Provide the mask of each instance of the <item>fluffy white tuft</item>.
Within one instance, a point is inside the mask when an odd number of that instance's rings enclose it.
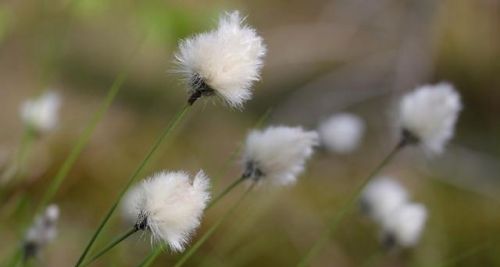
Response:
[[[361,203],[365,209],[375,222],[382,223],[392,217],[392,213],[408,201],[408,195],[406,190],[396,181],[389,177],[382,177],[374,180],[369,183],[364,190],[361,197]]]
[[[142,192],[142,184],[138,184],[128,190],[121,202],[121,213],[123,218],[126,223],[133,223],[131,224],[137,223],[139,219],[139,215],[141,214],[140,206],[141,200],[143,196]]]
[[[437,154],[442,153],[446,144],[453,136],[455,126],[459,113],[462,108],[460,97],[452,85],[448,83],[440,83],[435,85],[427,85],[420,87],[403,97],[400,103],[399,118],[400,125],[403,131],[406,131],[416,138],[427,152]]]
[[[191,93],[200,89],[195,87],[201,82],[205,83],[217,95],[234,107],[241,107],[243,103],[251,98],[251,88],[254,82],[260,80],[260,72],[266,52],[266,48],[261,37],[249,26],[244,24],[244,20],[240,16],[239,12],[235,11],[224,15],[220,18],[218,28],[209,32],[199,34],[180,43],[179,51],[176,55],[176,61],[180,67],[180,71],[185,77],[190,86]]]
[[[39,133],[47,132],[53,129],[57,125],[58,117],[58,112],[60,105],[60,96],[56,92],[50,91],[45,93],[36,99],[25,101],[21,106],[20,110],[20,114],[21,118],[26,125],[30,127],[35,131]]]
[[[322,122],[318,128],[318,132],[320,137],[321,143],[330,151],[342,154],[346,154],[351,152],[358,148],[364,133],[365,127],[364,121],[359,117],[353,114],[343,113],[334,115]]]
[[[139,201],[134,204],[131,201],[129,209],[137,212],[136,217],[138,222],[145,221],[147,229],[151,231],[153,240],[158,241],[163,241],[168,244],[173,251],[183,251],[189,240],[191,235],[199,225],[203,212],[210,197],[209,191],[209,180],[203,171],[199,171],[192,181],[186,172],[163,172],[156,174],[142,182],[139,193],[132,193],[137,195],[133,195],[132,199]]]
[[[245,148],[243,159],[245,170],[245,176],[252,179],[265,181],[277,185],[287,185],[295,183],[298,175],[303,171],[306,160],[313,154],[313,148],[318,145],[318,134],[314,131],[306,131],[299,127],[289,127],[280,126],[276,127],[270,127],[262,131],[253,130],[246,139]]]
[[[47,207],[44,212],[38,216],[35,220],[34,224],[29,228],[24,239],[25,257],[31,257],[37,255],[40,249],[41,249],[55,239],[57,235],[57,223],[59,216],[59,209],[57,205],[52,204]]]
[[[384,233],[398,245],[401,247],[412,247],[416,245],[419,240],[427,219],[427,210],[422,204],[415,204],[407,204],[400,207],[392,213],[391,219],[386,221],[384,224]]]

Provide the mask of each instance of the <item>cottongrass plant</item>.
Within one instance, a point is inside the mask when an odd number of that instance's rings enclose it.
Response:
[[[188,90],[189,94],[187,105],[176,114],[171,122],[161,134],[139,166],[129,179],[91,238],[75,266],[80,266],[99,235],[111,217],[126,192],[135,181],[144,167],[163,141],[173,130],[190,107],[202,96],[217,95],[232,106],[241,108],[244,102],[251,97],[251,87],[255,81],[259,80],[263,57],[265,53],[265,47],[262,43],[262,38],[257,35],[254,29],[243,24],[238,12],[234,12],[222,16],[217,29],[207,33],[199,34],[180,43],[176,58],[180,71],[188,83]]]
[[[426,222],[427,216],[427,211],[424,205],[414,203],[409,201],[408,193],[400,184],[390,177],[382,177],[372,180],[366,187],[361,196],[361,204],[364,212],[368,214],[379,227],[381,231],[382,244],[388,249],[403,248],[409,248],[415,246],[418,242]]]
[[[382,161],[362,181],[356,188],[354,192],[333,218],[331,223],[322,235],[312,246],[301,259],[297,266],[308,266],[310,261],[327,243],[330,237],[334,232],[337,226],[347,213],[352,210],[366,185],[389,163],[393,160],[398,153],[404,148],[408,146],[418,146],[430,153],[441,153],[447,143],[453,136],[455,125],[462,107],[459,95],[452,85],[448,83],[439,83],[435,85],[425,85],[417,88],[403,97],[399,102],[398,117],[397,123],[400,133],[400,137],[399,141]]]
[[[52,204],[47,207],[44,212],[37,217],[32,225],[27,232],[23,242],[23,261],[27,262],[32,259],[37,257],[42,249],[55,239],[57,234],[57,222],[59,218],[59,209],[57,205]]]
[[[244,102],[250,99],[252,94],[251,89],[254,82],[260,80],[260,72],[263,65],[263,59],[266,53],[266,48],[261,37],[257,34],[255,29],[245,24],[239,13],[235,11],[221,16],[217,29],[206,33],[202,33],[182,41],[179,46],[179,51],[175,56],[179,67],[178,70],[184,77],[189,89],[189,103],[193,104],[199,97],[217,95],[231,106],[241,108]]]
[[[200,224],[201,218],[204,210],[210,197],[209,188],[209,180],[203,171],[200,171],[192,178],[185,172],[180,171],[174,172],[163,171],[153,175],[131,189],[127,194],[123,203],[123,209],[128,220],[133,222],[133,226],[124,234],[113,241],[89,260],[82,265],[85,266],[96,260],[118,244],[139,231],[147,231],[151,233],[151,239],[153,243],[167,244],[172,251],[179,252],[183,251],[193,233]]]
[[[328,151],[340,154],[349,154],[358,148],[362,140],[365,129],[365,123],[359,116],[348,113],[341,113],[339,114],[335,114],[330,117],[321,123],[318,128],[319,138],[320,136],[321,145],[327,149]]]

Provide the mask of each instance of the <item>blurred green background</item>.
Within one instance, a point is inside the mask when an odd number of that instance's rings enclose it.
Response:
[[[162,128],[186,101],[186,91],[174,70],[173,55],[180,39],[213,28],[221,11],[240,10],[263,37],[268,48],[261,81],[254,88],[254,98],[241,110],[233,110],[215,100],[200,101],[142,176],[161,169],[196,171],[203,168],[214,180],[213,191],[218,192],[239,175],[240,167],[236,159],[225,172],[225,164],[247,133],[264,113],[273,108],[267,124],[301,125],[314,130],[320,120],[336,112],[350,111],[365,119],[368,127],[361,148],[346,157],[318,151],[295,187],[273,190],[257,189],[189,262],[186,266],[293,266],[322,233],[330,215],[339,209],[361,179],[376,165],[395,142],[396,136],[391,119],[395,101],[405,92],[420,84],[445,80],[454,83],[463,97],[464,109],[459,120],[456,136],[445,155],[427,160],[419,150],[407,150],[382,173],[394,176],[405,185],[415,201],[425,204],[429,212],[429,219],[420,244],[412,252],[384,254],[378,242],[377,230],[369,220],[358,213],[349,214],[327,246],[313,262],[313,266],[362,266],[375,257],[374,266],[485,266],[500,266],[500,141],[500,0],[314,0],[234,1],[30,0],[3,0],[0,4],[0,163],[4,167],[17,149],[23,129],[18,113],[20,103],[49,88],[62,94],[61,120],[57,129],[36,142],[28,162],[28,172],[2,205],[0,216],[0,259],[9,256],[22,234],[22,218],[30,216],[48,182],[55,174],[93,113],[103,100],[115,77],[126,69],[128,75],[123,87],[55,198],[61,209],[59,236],[41,255],[42,266],[72,266],[101,219]],[[136,266],[151,249],[149,237],[145,235],[128,240],[94,266]],[[216,221],[240,194],[238,189],[205,216],[196,238]],[[100,244],[128,228],[116,215]],[[154,266],[171,266],[179,256],[166,251]],[[24,191],[30,197],[14,212]]]

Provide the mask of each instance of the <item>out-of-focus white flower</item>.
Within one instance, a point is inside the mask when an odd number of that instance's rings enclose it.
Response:
[[[218,28],[212,31],[196,35],[181,42],[176,57],[180,72],[185,76],[191,94],[189,102],[191,105],[198,97],[216,94],[233,107],[241,107],[243,103],[251,98],[251,88],[254,82],[260,80],[260,71],[262,67],[266,49],[262,39],[253,28],[245,24],[239,13],[235,11],[224,15],[220,18]]]
[[[270,127],[262,131],[254,130],[247,137],[243,156],[244,172],[244,177],[258,181],[263,181],[278,185],[287,185],[295,183],[298,175],[303,171],[306,160],[312,156],[313,152],[314,146],[318,145],[318,134],[314,131],[306,131],[299,127],[289,127],[279,126],[277,127]]]
[[[446,144],[452,137],[454,132],[454,128],[460,111],[462,107],[460,97],[452,85],[448,83],[441,83],[434,85],[426,85],[420,87],[403,97],[400,103],[399,112],[399,122],[403,132],[403,138],[406,138],[409,143],[420,143],[427,152],[437,154],[442,152]]]
[[[53,240],[54,240],[57,234],[57,221],[59,217],[59,209],[57,205],[52,204],[48,206],[45,210],[43,214],[39,215],[35,220],[34,224],[29,228],[26,234],[24,241],[24,254],[25,258],[35,257],[41,249]]]
[[[427,210],[423,205],[411,203],[400,206],[399,208],[392,213],[391,218],[386,220],[383,225],[384,241],[389,247],[395,245],[397,246],[406,248],[415,246],[419,240],[425,225],[427,218]]]
[[[392,218],[393,212],[408,201],[408,195],[406,190],[396,181],[389,177],[382,177],[374,180],[369,183],[364,190],[361,197],[361,203],[366,212],[372,217],[375,222],[381,223]]]
[[[21,118],[25,124],[33,130],[39,133],[44,133],[53,129],[57,125],[58,117],[58,112],[60,105],[60,97],[58,93],[51,91],[45,93],[38,98],[37,99],[29,100],[23,103],[20,109],[20,114]]]
[[[151,231],[153,240],[158,241],[163,241],[168,244],[173,251],[182,251],[188,242],[191,235],[200,224],[201,217],[208,201],[210,197],[209,190],[209,182],[208,178],[202,170],[195,175],[194,179],[190,179],[189,175],[184,172],[163,172],[156,174],[142,182],[136,190],[141,190],[133,194],[131,199],[137,202],[128,202],[130,214],[136,213],[136,226],[138,230],[143,230],[147,229]]]
[[[350,153],[358,147],[363,136],[365,128],[365,124],[361,118],[353,114],[342,113],[340,114],[336,114],[321,123],[318,130],[321,142],[325,147],[331,151],[342,154]]]

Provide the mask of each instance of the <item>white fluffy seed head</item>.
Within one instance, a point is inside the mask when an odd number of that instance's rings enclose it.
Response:
[[[406,204],[400,207],[392,213],[391,219],[384,222],[384,234],[386,239],[388,238],[398,246],[407,248],[415,246],[418,242],[425,226],[427,218],[427,211],[424,205],[412,203],[410,204]]]
[[[346,154],[351,152],[358,148],[364,133],[365,127],[364,121],[359,117],[353,114],[345,113],[336,114],[321,123],[318,129],[319,137],[320,135],[321,144],[331,151],[341,154]]]
[[[146,229],[150,229],[153,241],[162,241],[168,244],[173,251],[183,251],[189,240],[191,235],[199,225],[203,212],[210,197],[209,191],[209,178],[200,170],[192,180],[186,172],[163,172],[156,174],[142,182],[137,192],[132,194],[131,200],[128,204],[130,214],[136,213],[136,223],[145,222]]]
[[[52,204],[48,206],[42,214],[38,215],[33,224],[28,230],[25,237],[24,242],[24,247],[25,257],[29,257],[36,256],[41,249],[55,239],[57,235],[57,222],[59,218],[59,209],[57,205]]]
[[[239,13],[236,11],[225,14],[220,18],[218,28],[212,31],[199,34],[191,38],[182,41],[179,46],[179,51],[175,56],[181,73],[185,76],[191,94],[198,90],[203,90],[203,95],[216,94],[233,107],[241,107],[245,101],[249,100],[252,94],[251,90],[252,84],[260,79],[260,71],[262,67],[266,49],[262,39],[253,28],[245,24]],[[204,84],[209,88],[200,88]]]
[[[20,111],[20,115],[23,122],[30,128],[38,133],[44,133],[49,131],[56,127],[58,119],[58,112],[60,105],[60,96],[56,92],[50,91],[40,96],[39,98],[25,101],[21,106]]]
[[[460,97],[452,85],[448,83],[441,83],[434,85],[426,85],[420,87],[403,97],[400,103],[399,110],[399,121],[401,130],[411,134],[428,153],[435,154],[442,153],[447,142],[453,137],[454,129],[459,113],[462,108]]]
[[[276,185],[289,185],[295,183],[298,175],[304,170],[305,161],[313,155],[314,147],[318,145],[318,134],[314,131],[306,131],[299,127],[292,127],[278,126],[276,127],[270,127],[262,131],[256,130],[252,131],[247,137],[243,156],[244,172],[244,176],[251,179],[267,182]]]
[[[390,177],[382,177],[373,180],[367,185],[362,194],[361,199],[361,203],[363,208],[374,221],[381,224],[392,217],[393,212],[408,201],[408,193],[400,184]]]

